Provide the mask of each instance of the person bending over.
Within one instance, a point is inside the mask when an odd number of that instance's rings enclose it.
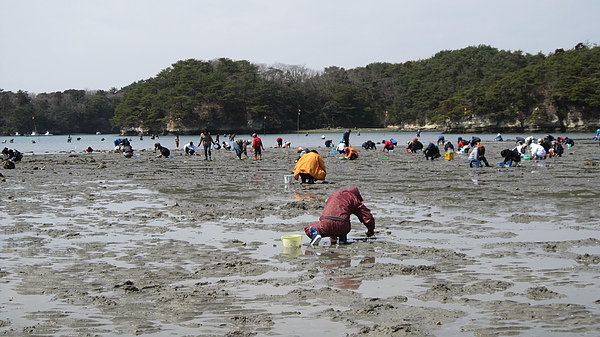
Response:
[[[521,161],[521,155],[518,151],[506,149],[501,151],[501,155],[504,159],[503,163],[505,164],[503,165],[510,167],[515,166],[519,166],[519,162]]]
[[[426,159],[427,160],[431,158],[431,160],[435,160],[433,159],[438,158],[442,155],[440,155],[439,147],[433,143],[431,142],[430,142],[423,152]]]
[[[395,145],[390,141],[386,140],[382,140],[383,149],[384,153],[385,151],[389,152],[391,149],[393,152]]]
[[[353,160],[357,159],[359,155],[358,154],[357,150],[351,147],[348,147],[344,148],[344,158],[351,160]]]
[[[350,188],[332,193],[327,200],[324,208],[318,222],[305,227],[305,233],[311,239],[310,245],[314,246],[319,244],[320,240],[324,237],[331,237],[331,244],[339,243],[343,244],[347,243],[347,234],[351,231],[350,216],[353,214],[357,216],[359,220],[367,229],[366,236],[370,237],[374,235],[375,224],[375,220],[369,209],[363,203],[363,199],[357,187],[350,187]]]
[[[321,156],[314,150],[304,154],[300,157],[296,163],[294,170],[294,177],[296,180],[301,179],[301,183],[306,183],[313,184],[317,180],[325,180],[326,174],[326,168],[323,160]]]

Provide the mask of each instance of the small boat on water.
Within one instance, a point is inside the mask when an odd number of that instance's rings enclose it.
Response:
[[[43,135],[49,136],[50,135],[54,135],[48,131]]]
[[[31,136],[37,136],[38,135],[37,131],[32,131],[31,134]]]

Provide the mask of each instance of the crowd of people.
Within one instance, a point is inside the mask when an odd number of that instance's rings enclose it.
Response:
[[[486,157],[486,149],[479,137],[473,135],[470,140],[458,137],[456,146],[442,135],[438,136],[436,142],[430,142],[425,147],[420,140],[420,131],[416,137],[407,142],[405,149],[406,153],[422,153],[425,160],[433,160],[442,157],[442,154],[455,153],[468,154],[469,167],[492,167]],[[544,138],[536,139],[532,136],[526,138],[516,137],[515,146],[510,149],[504,149],[499,153],[503,160],[503,166],[518,166],[523,158],[538,160],[542,160],[548,157],[560,157],[564,152],[564,147],[573,147],[576,143],[567,137],[560,137],[556,138],[547,134]],[[254,160],[262,160],[262,153],[264,147],[260,138],[255,132],[250,140],[240,139],[235,139],[236,134],[228,135],[232,145],[225,141],[221,144],[213,140],[206,128],[201,135],[200,142],[204,147],[205,160],[212,160],[211,153],[211,148],[221,147],[227,150],[234,150],[239,160],[248,157],[247,150],[248,146],[254,154]],[[326,171],[322,159],[317,151],[299,148],[298,152],[301,156],[298,161],[294,176],[303,182],[312,183],[316,180],[324,180]],[[350,136],[353,130],[348,130],[343,133],[338,145],[334,145],[331,139],[322,138],[326,149],[335,148],[336,153],[343,154],[343,159],[354,160],[359,158],[359,153],[350,143]],[[382,152],[393,152],[398,145],[397,141],[392,138],[376,143],[369,139],[362,143],[362,150],[377,150],[377,144],[381,145]],[[185,155],[198,155],[198,148],[191,142],[184,147]],[[275,148],[288,148],[292,145],[290,141],[285,142],[280,136],[276,141]],[[500,133],[494,138],[494,142],[505,142],[504,138]],[[596,138],[600,143],[600,128],[596,134]],[[160,147],[155,147],[155,151],[161,151]],[[176,146],[180,140],[176,136]]]
[[[512,149],[504,149],[499,153],[503,159],[502,166],[508,167],[520,165],[521,159],[543,160],[549,157],[560,157],[564,154],[564,146],[571,147],[575,146],[575,142],[568,137],[560,137],[556,138],[551,135],[547,135],[542,138],[536,139],[532,136],[525,138],[516,136],[515,145]],[[488,162],[485,156],[485,147],[481,143],[481,139],[477,137],[473,136],[471,140],[466,140],[459,137],[457,141],[458,152],[463,153],[469,153],[469,163],[470,167],[491,166]],[[501,134],[497,134],[495,141],[502,142],[504,140]],[[445,146],[445,151],[449,151]]]
[[[537,160],[543,160],[549,157],[562,157],[565,147],[571,147],[575,146],[575,142],[568,137],[558,137],[556,138],[551,135],[547,135],[542,138],[536,139],[532,136],[526,138],[520,137],[516,137],[514,147],[510,149],[504,149],[499,153],[503,160],[502,165],[507,167],[518,166],[523,158]],[[491,167],[486,157],[486,150],[479,137],[472,136],[470,140],[458,137],[455,147],[451,141],[445,139],[443,135],[438,136],[436,143],[430,142],[426,148],[419,139],[420,133],[416,137],[406,143],[406,153],[418,153],[422,152],[426,160],[433,160],[442,156],[442,152],[439,147],[443,145],[443,152],[447,154],[456,152],[469,155],[468,159],[470,167]],[[398,144],[394,139],[384,140],[377,144],[382,144],[383,151],[392,152]],[[362,144],[362,148],[366,150],[375,150],[377,145],[370,140]],[[499,132],[494,139],[495,142],[504,142],[504,137]],[[341,139],[339,148],[340,154],[345,147],[345,140]],[[598,129],[594,138],[600,145],[600,129]]]
[[[319,221],[304,228],[306,234],[310,239],[310,245],[318,245],[321,239],[327,237],[331,238],[332,244],[344,244],[349,242],[347,236],[350,231],[350,217],[353,213],[367,229],[367,237],[374,236],[375,220],[369,209],[363,203],[363,199],[357,187],[351,188],[335,192],[329,196]],[[523,159],[543,160],[549,157],[562,157],[566,148],[575,146],[575,142],[567,137],[555,137],[547,135],[542,138],[536,139],[532,136],[525,138],[517,137],[514,147],[501,150],[500,155],[504,160],[502,164],[508,167],[520,165]],[[486,157],[486,149],[479,137],[473,136],[470,140],[459,137],[455,145],[443,136],[439,136],[436,142],[431,142],[425,147],[419,139],[420,133],[406,144],[406,153],[422,153],[425,160],[433,160],[441,157],[440,147],[443,146],[443,152],[468,154],[469,167],[491,166]],[[229,151],[234,151],[239,160],[248,158],[247,148],[251,148],[255,162],[263,159],[264,144],[255,132],[250,140],[236,138],[235,134],[229,135],[229,143],[224,140],[221,144],[218,135],[214,138],[206,128],[201,133],[198,144],[203,147],[203,153],[199,153],[198,147],[192,140],[183,147],[183,152],[189,156],[199,156],[203,154],[207,161],[212,161],[212,151],[222,148]],[[293,173],[294,178],[306,184],[313,184],[317,181],[325,181],[327,173],[325,162],[318,151],[300,147],[297,152],[299,156],[296,161]],[[359,153],[350,143],[351,130],[346,130],[336,147],[330,139],[325,140],[325,148],[335,153],[343,154],[343,159],[354,160],[359,159]],[[392,153],[399,143],[392,138],[384,139],[379,143],[368,140],[362,144],[362,149],[366,151],[377,150],[377,143],[381,145],[381,151]],[[114,141],[116,151],[130,159],[133,155],[133,149],[128,138],[119,138]],[[2,149],[3,162],[10,163],[21,161],[23,154],[16,150],[6,148]],[[171,150],[157,142],[153,145],[157,158],[172,158]],[[276,148],[289,148],[291,144],[280,137],[276,139]],[[493,140],[500,143],[505,141],[500,133]],[[175,136],[175,145],[178,150],[180,139]],[[597,130],[596,139],[600,142],[600,129]],[[90,146],[86,152],[93,152]]]
[[[421,153],[425,160],[434,160],[443,156],[447,159],[451,157],[446,154],[468,154],[469,167],[492,167],[486,157],[486,149],[479,137],[473,135],[470,140],[459,136],[454,144],[443,135],[438,136],[436,140],[431,142],[426,147],[420,140],[420,131],[416,136],[407,142],[405,149],[406,153]],[[514,147],[502,149],[499,154],[504,161],[497,166],[519,166],[523,160],[543,160],[549,157],[562,157],[566,148],[575,146],[575,142],[568,137],[555,137],[547,135],[542,138],[528,137],[516,137]],[[229,151],[233,151],[240,160],[248,158],[248,148],[254,161],[263,161],[264,146],[261,138],[254,132],[251,139],[236,138],[236,134],[227,135],[230,142],[225,141],[221,143],[218,134],[214,138],[207,129],[203,129],[197,146],[192,140],[183,146],[182,153],[189,156],[199,156],[204,155],[205,160],[212,161],[213,150],[223,149]],[[324,180],[326,171],[321,156],[315,151],[299,148],[298,153],[304,158],[297,164],[299,168],[294,174],[296,178],[308,183],[312,183],[316,180]],[[326,139],[325,135],[321,136],[328,152],[343,154],[343,159],[352,160],[359,159],[360,155],[358,150],[351,146],[350,138],[353,131],[349,129],[344,131],[338,144],[334,145],[332,139]],[[395,139],[389,138],[376,143],[369,139],[362,143],[362,150],[377,150],[379,144],[381,151],[391,153],[398,147],[398,143]],[[130,138],[119,138],[114,140],[115,152],[122,153],[124,157],[129,158],[135,157]],[[159,143],[154,143],[154,151],[159,158],[173,158],[170,148]],[[23,156],[19,151],[3,148],[3,161],[16,162]],[[291,148],[291,143],[278,136],[274,148]],[[507,142],[499,132],[493,142]],[[179,150],[180,140],[179,136],[175,136],[175,148]],[[594,138],[600,143],[600,129],[598,129]],[[85,151],[90,153],[95,151],[89,146]],[[66,142],[72,141],[70,135]],[[199,150],[200,145],[203,151]]]

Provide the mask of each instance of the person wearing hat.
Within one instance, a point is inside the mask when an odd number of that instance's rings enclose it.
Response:
[[[542,145],[541,145],[543,141],[542,139],[538,139],[537,142],[538,143],[532,142],[530,146],[531,150],[531,155],[532,159],[537,160],[545,159],[546,155],[546,151]]]
[[[564,152],[564,149],[561,143],[556,141],[552,141],[552,156],[556,156],[561,157]]]
[[[417,138],[413,138],[413,140],[411,141],[407,141],[407,145],[406,150],[407,153],[413,152],[413,153],[423,149],[423,145]]]
[[[344,150],[346,146],[343,139],[341,139],[339,144],[338,145],[336,149],[340,154],[344,153]]]
[[[261,138],[258,137],[256,133],[251,134],[253,138],[252,142],[252,146],[254,153],[254,161],[258,160],[262,160],[262,150],[264,149]]]

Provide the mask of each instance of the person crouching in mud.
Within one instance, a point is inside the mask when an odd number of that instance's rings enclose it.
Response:
[[[318,245],[320,241],[323,237],[331,237],[331,244],[339,243],[344,244],[348,243],[347,236],[351,229],[350,216],[352,214],[356,215],[361,223],[367,227],[367,237],[374,236],[375,220],[370,211],[363,203],[363,199],[357,187],[350,187],[350,188],[332,193],[327,200],[319,221],[311,225],[305,227],[305,233],[311,239],[310,244],[312,246]]]
[[[359,156],[357,150],[351,147],[345,147],[344,150],[344,158],[350,160],[354,160],[358,158]]]
[[[326,168],[324,162],[322,158],[317,151],[313,150],[302,154],[302,155],[297,161],[294,170],[294,179],[296,180],[300,179],[303,184],[305,183],[314,184],[316,180],[325,180],[326,174]],[[302,149],[301,152],[305,152]]]
[[[159,143],[156,143],[154,144],[155,148],[154,152],[158,152],[157,158],[163,157],[164,158],[168,158],[170,155],[170,151],[168,148],[164,147]]]

